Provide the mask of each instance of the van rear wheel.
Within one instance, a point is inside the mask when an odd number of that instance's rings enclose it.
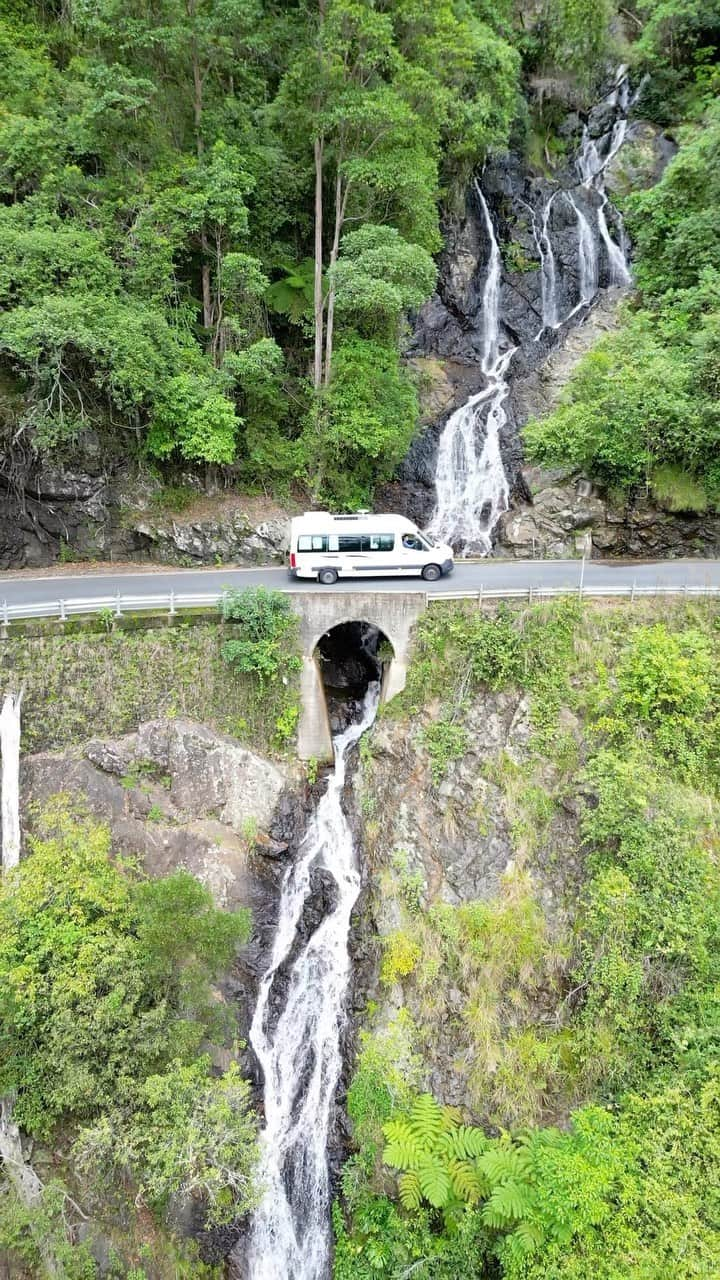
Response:
[[[433,564],[429,564],[424,567],[422,571],[422,578],[427,581],[437,581],[443,575],[440,566]]]
[[[332,585],[336,583],[338,579],[338,574],[336,570],[331,568],[324,568],[318,574],[318,580],[321,585]]]

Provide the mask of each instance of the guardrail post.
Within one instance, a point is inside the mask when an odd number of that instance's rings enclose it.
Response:
[[[66,615],[65,600],[61,599],[59,602],[59,608],[60,620],[65,623],[66,620]]]
[[[2,620],[3,626],[7,627],[9,624],[9,616],[7,600],[4,598],[2,605]]]
[[[478,595],[478,608],[482,607],[483,603],[483,585],[481,582]]]
[[[119,590],[116,593],[116,602],[115,607],[114,616],[119,618],[122,617],[121,602],[121,594]]]
[[[172,589],[169,594],[169,616],[174,617],[176,613],[175,602],[175,594]]]
[[[528,588],[528,603],[532,603],[533,597],[533,588],[531,584]]]
[[[582,597],[583,592],[586,558],[584,554],[582,558],[581,569],[579,587],[579,596]]]
[[[631,603],[633,603],[635,599],[636,584],[636,580],[634,577],[631,592]]]

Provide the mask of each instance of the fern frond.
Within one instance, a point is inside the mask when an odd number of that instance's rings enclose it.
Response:
[[[492,1185],[503,1182],[508,1179],[521,1179],[527,1177],[531,1169],[532,1163],[529,1153],[524,1149],[519,1151],[510,1148],[500,1149],[496,1147],[486,1151],[478,1157],[478,1167]]]
[[[417,1171],[420,1187],[423,1195],[434,1208],[441,1208],[447,1204],[451,1193],[451,1184],[449,1175],[445,1168],[437,1161],[429,1159],[421,1164]]]
[[[448,1162],[447,1169],[451,1182],[452,1190],[456,1198],[468,1204],[475,1204],[480,1199],[482,1192],[481,1182],[476,1169],[472,1162],[464,1160],[453,1159]]]
[[[406,1120],[395,1120],[386,1122],[382,1129],[387,1140],[384,1150],[383,1155],[384,1162],[394,1168],[402,1170],[411,1170],[416,1169],[420,1161],[426,1153],[424,1147],[417,1139]]]
[[[409,1127],[417,1141],[427,1149],[433,1148],[443,1129],[443,1110],[430,1094],[423,1094],[414,1100],[410,1111]]]
[[[516,1257],[525,1257],[534,1252],[543,1243],[545,1236],[544,1232],[540,1224],[521,1221],[507,1238],[507,1242],[512,1253]]]
[[[490,1226],[497,1229],[504,1227],[521,1220],[532,1207],[532,1197],[526,1185],[510,1180],[495,1187],[490,1197],[484,1206],[482,1212],[483,1220]]]
[[[445,1105],[441,1107],[442,1117],[442,1123],[443,1131],[445,1132],[462,1125],[462,1114],[459,1108],[451,1105]]]
[[[481,1155],[486,1149],[488,1141],[481,1129],[470,1126],[461,1125],[441,1135],[437,1145],[437,1149],[447,1154],[448,1158],[453,1158],[463,1160]]]
[[[398,1186],[400,1201],[404,1208],[409,1211],[415,1211],[420,1207],[422,1196],[420,1184],[417,1173],[413,1171],[408,1171],[403,1174],[399,1180]]]

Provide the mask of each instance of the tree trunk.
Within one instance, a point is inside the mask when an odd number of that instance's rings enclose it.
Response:
[[[43,1185],[32,1167],[24,1159],[19,1129],[12,1117],[13,1107],[13,1100],[10,1096],[0,1097],[0,1160],[2,1167],[20,1202],[28,1210],[38,1209],[41,1205]],[[49,1242],[39,1232],[34,1231],[45,1274],[50,1277],[59,1277],[61,1273]]]
[[[338,168],[336,181],[335,204],[335,224],[329,264],[330,268],[334,266],[338,258],[340,238],[347,203],[348,187],[343,191],[341,174]],[[332,357],[333,350],[335,289],[331,275],[330,280],[327,302],[324,385],[328,385],[330,381]]]
[[[201,162],[204,152],[204,141],[202,133],[203,98],[203,77],[196,43],[193,38],[192,53],[193,109],[197,159]],[[201,246],[201,279],[203,318],[203,326],[209,333],[213,325],[213,313],[208,240],[204,227],[200,235]],[[188,1],[187,8],[188,16],[192,19],[195,15],[195,4]]]
[[[206,259],[209,252],[208,239],[204,229],[201,234],[201,251],[203,259],[201,266],[203,317],[203,326],[208,332],[212,330],[213,324],[213,313],[210,266]],[[208,335],[208,342],[211,340]]]
[[[323,300],[322,279],[323,257],[322,241],[323,225],[323,195],[322,191],[324,142],[321,135],[314,141],[315,175],[315,234],[314,255],[315,259],[314,284],[314,384],[316,392],[320,388],[322,381],[323,349]]]

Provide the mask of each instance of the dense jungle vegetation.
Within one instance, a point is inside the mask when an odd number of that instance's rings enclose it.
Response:
[[[337,1279],[405,1276],[523,1280],[690,1280],[720,1272],[719,909],[720,619],[715,608],[676,606],[659,622],[657,611],[564,603],[485,615],[469,606],[448,606],[424,617],[406,692],[386,712],[413,744],[401,768],[434,790],[433,818],[439,829],[453,831],[452,803],[475,813],[479,840],[485,820],[480,797],[500,791],[514,851],[496,897],[454,905],[433,893],[432,879],[400,848],[375,869],[377,893],[394,899],[398,926],[382,936],[381,999],[368,1009],[348,1101],[356,1150],[346,1165],[336,1215]],[[484,755],[483,725],[498,712],[498,698],[528,699],[530,733],[525,747]],[[367,831],[377,841],[385,820],[371,799],[389,765],[387,755],[373,762],[372,745],[365,752],[363,789],[369,799]],[[438,1075],[454,1097],[464,1082],[461,1106],[442,1106],[424,1090]],[[465,773],[443,803],[443,783],[465,761]],[[436,1043],[448,1034],[442,1058]]]
[[[609,62],[621,56],[651,74],[646,110],[669,128],[685,122],[681,154],[659,190],[629,200],[643,304],[621,335],[592,357],[575,384],[571,405],[531,440],[537,455],[579,461],[613,484],[631,486],[661,468],[678,468],[716,493],[715,333],[717,328],[717,112],[713,108],[718,5],[686,0],[648,0],[623,11],[629,45],[609,0],[547,0],[539,7],[506,0],[376,0],[158,0],[125,4],[112,0],[6,0],[0,20],[0,412],[6,481],[21,480],[35,459],[84,457],[101,464],[133,456],[171,476],[174,467],[223,468],[240,484],[277,492],[298,481],[316,496],[347,503],[369,494],[402,458],[417,423],[417,389],[400,359],[405,316],[433,290],[442,210],[457,207],[469,175],[492,149],[512,144],[531,153],[538,128],[546,136],[555,107],[524,96],[529,77],[558,77],[589,105]]]

